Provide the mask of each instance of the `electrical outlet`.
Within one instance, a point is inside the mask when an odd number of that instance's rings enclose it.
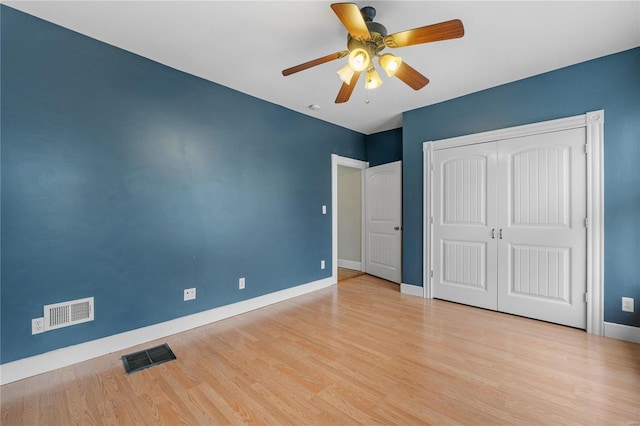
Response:
[[[629,297],[622,297],[622,311],[627,312],[634,312],[634,299]]]
[[[322,205],[322,214],[325,215],[326,215],[327,211],[326,205]]]
[[[34,318],[36,319],[32,319],[32,335],[39,334],[44,332],[44,318]]]
[[[325,269],[325,260],[321,260],[321,266],[320,264],[321,269]]]
[[[192,288],[188,289],[184,289],[184,301],[192,300],[196,299],[196,288]]]
[[[244,278],[239,278],[239,287],[238,287],[240,290],[245,289],[245,278],[243,277]]]

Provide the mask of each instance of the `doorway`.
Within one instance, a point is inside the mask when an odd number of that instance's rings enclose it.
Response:
[[[365,258],[363,238],[364,230],[362,219],[362,214],[364,203],[364,191],[363,170],[369,166],[368,162],[353,159],[332,154],[332,233],[332,277],[334,282],[338,282],[338,268],[340,264],[349,269],[363,271]],[[344,215],[340,215],[341,205],[339,201],[339,189],[340,181],[345,181],[350,189],[346,190],[345,196],[353,195],[354,192],[360,195],[359,199],[350,200],[349,205],[344,206],[347,210]],[[339,218],[341,218],[344,227],[349,225],[354,226],[360,225],[359,229],[349,231],[342,240],[339,231]],[[360,211],[360,220],[354,219],[353,211]],[[360,188],[354,188],[359,180]],[[339,258],[339,253],[343,255],[343,259]]]
[[[354,268],[362,271],[401,284],[401,240],[402,236],[401,209],[401,160],[369,168],[368,163],[332,154],[332,224],[333,236],[332,240],[333,278],[337,283],[338,277],[338,267],[342,265]],[[360,178],[360,212],[361,216],[360,231],[360,265],[353,258],[357,258],[357,250],[352,251],[350,259],[339,258],[339,253],[345,253],[338,248],[344,243],[338,230],[341,207],[338,185],[340,175],[351,175],[357,186],[357,179]],[[352,245],[355,232],[348,232]]]
[[[364,271],[362,241],[363,225],[362,221],[363,213],[363,192],[362,169],[338,165],[338,196],[337,200],[338,224],[338,267],[354,271]]]

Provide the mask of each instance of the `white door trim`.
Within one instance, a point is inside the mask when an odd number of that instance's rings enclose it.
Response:
[[[337,275],[338,263],[338,205],[338,165],[359,169],[365,169],[369,167],[369,163],[364,161],[343,157],[336,154],[331,154],[331,176],[332,188],[331,192],[332,198],[331,202],[332,218],[332,280],[337,283],[338,273]],[[361,264],[364,268],[365,260],[365,253],[364,210],[365,203],[364,174],[362,174],[361,181],[361,192],[362,196],[361,203],[362,208],[361,252]]]
[[[440,149],[488,142],[582,127],[586,127],[587,177],[587,291],[588,295],[587,308],[587,333],[602,335],[604,331],[603,320],[604,245],[604,167],[603,147],[604,139],[604,110],[598,110],[581,115],[525,125],[423,143],[423,286],[424,297],[433,298],[431,274],[432,268],[432,195],[431,176],[433,169],[433,151]]]

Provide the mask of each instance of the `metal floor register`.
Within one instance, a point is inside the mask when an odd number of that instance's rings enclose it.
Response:
[[[122,358],[125,368],[126,373],[129,374],[135,372],[166,362],[177,359],[172,350],[169,348],[168,344],[163,344],[163,345],[152,348],[131,354],[122,356]]]

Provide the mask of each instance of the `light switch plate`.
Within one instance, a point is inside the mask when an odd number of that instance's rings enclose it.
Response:
[[[622,311],[627,312],[634,312],[634,299],[629,297],[622,297]]]

